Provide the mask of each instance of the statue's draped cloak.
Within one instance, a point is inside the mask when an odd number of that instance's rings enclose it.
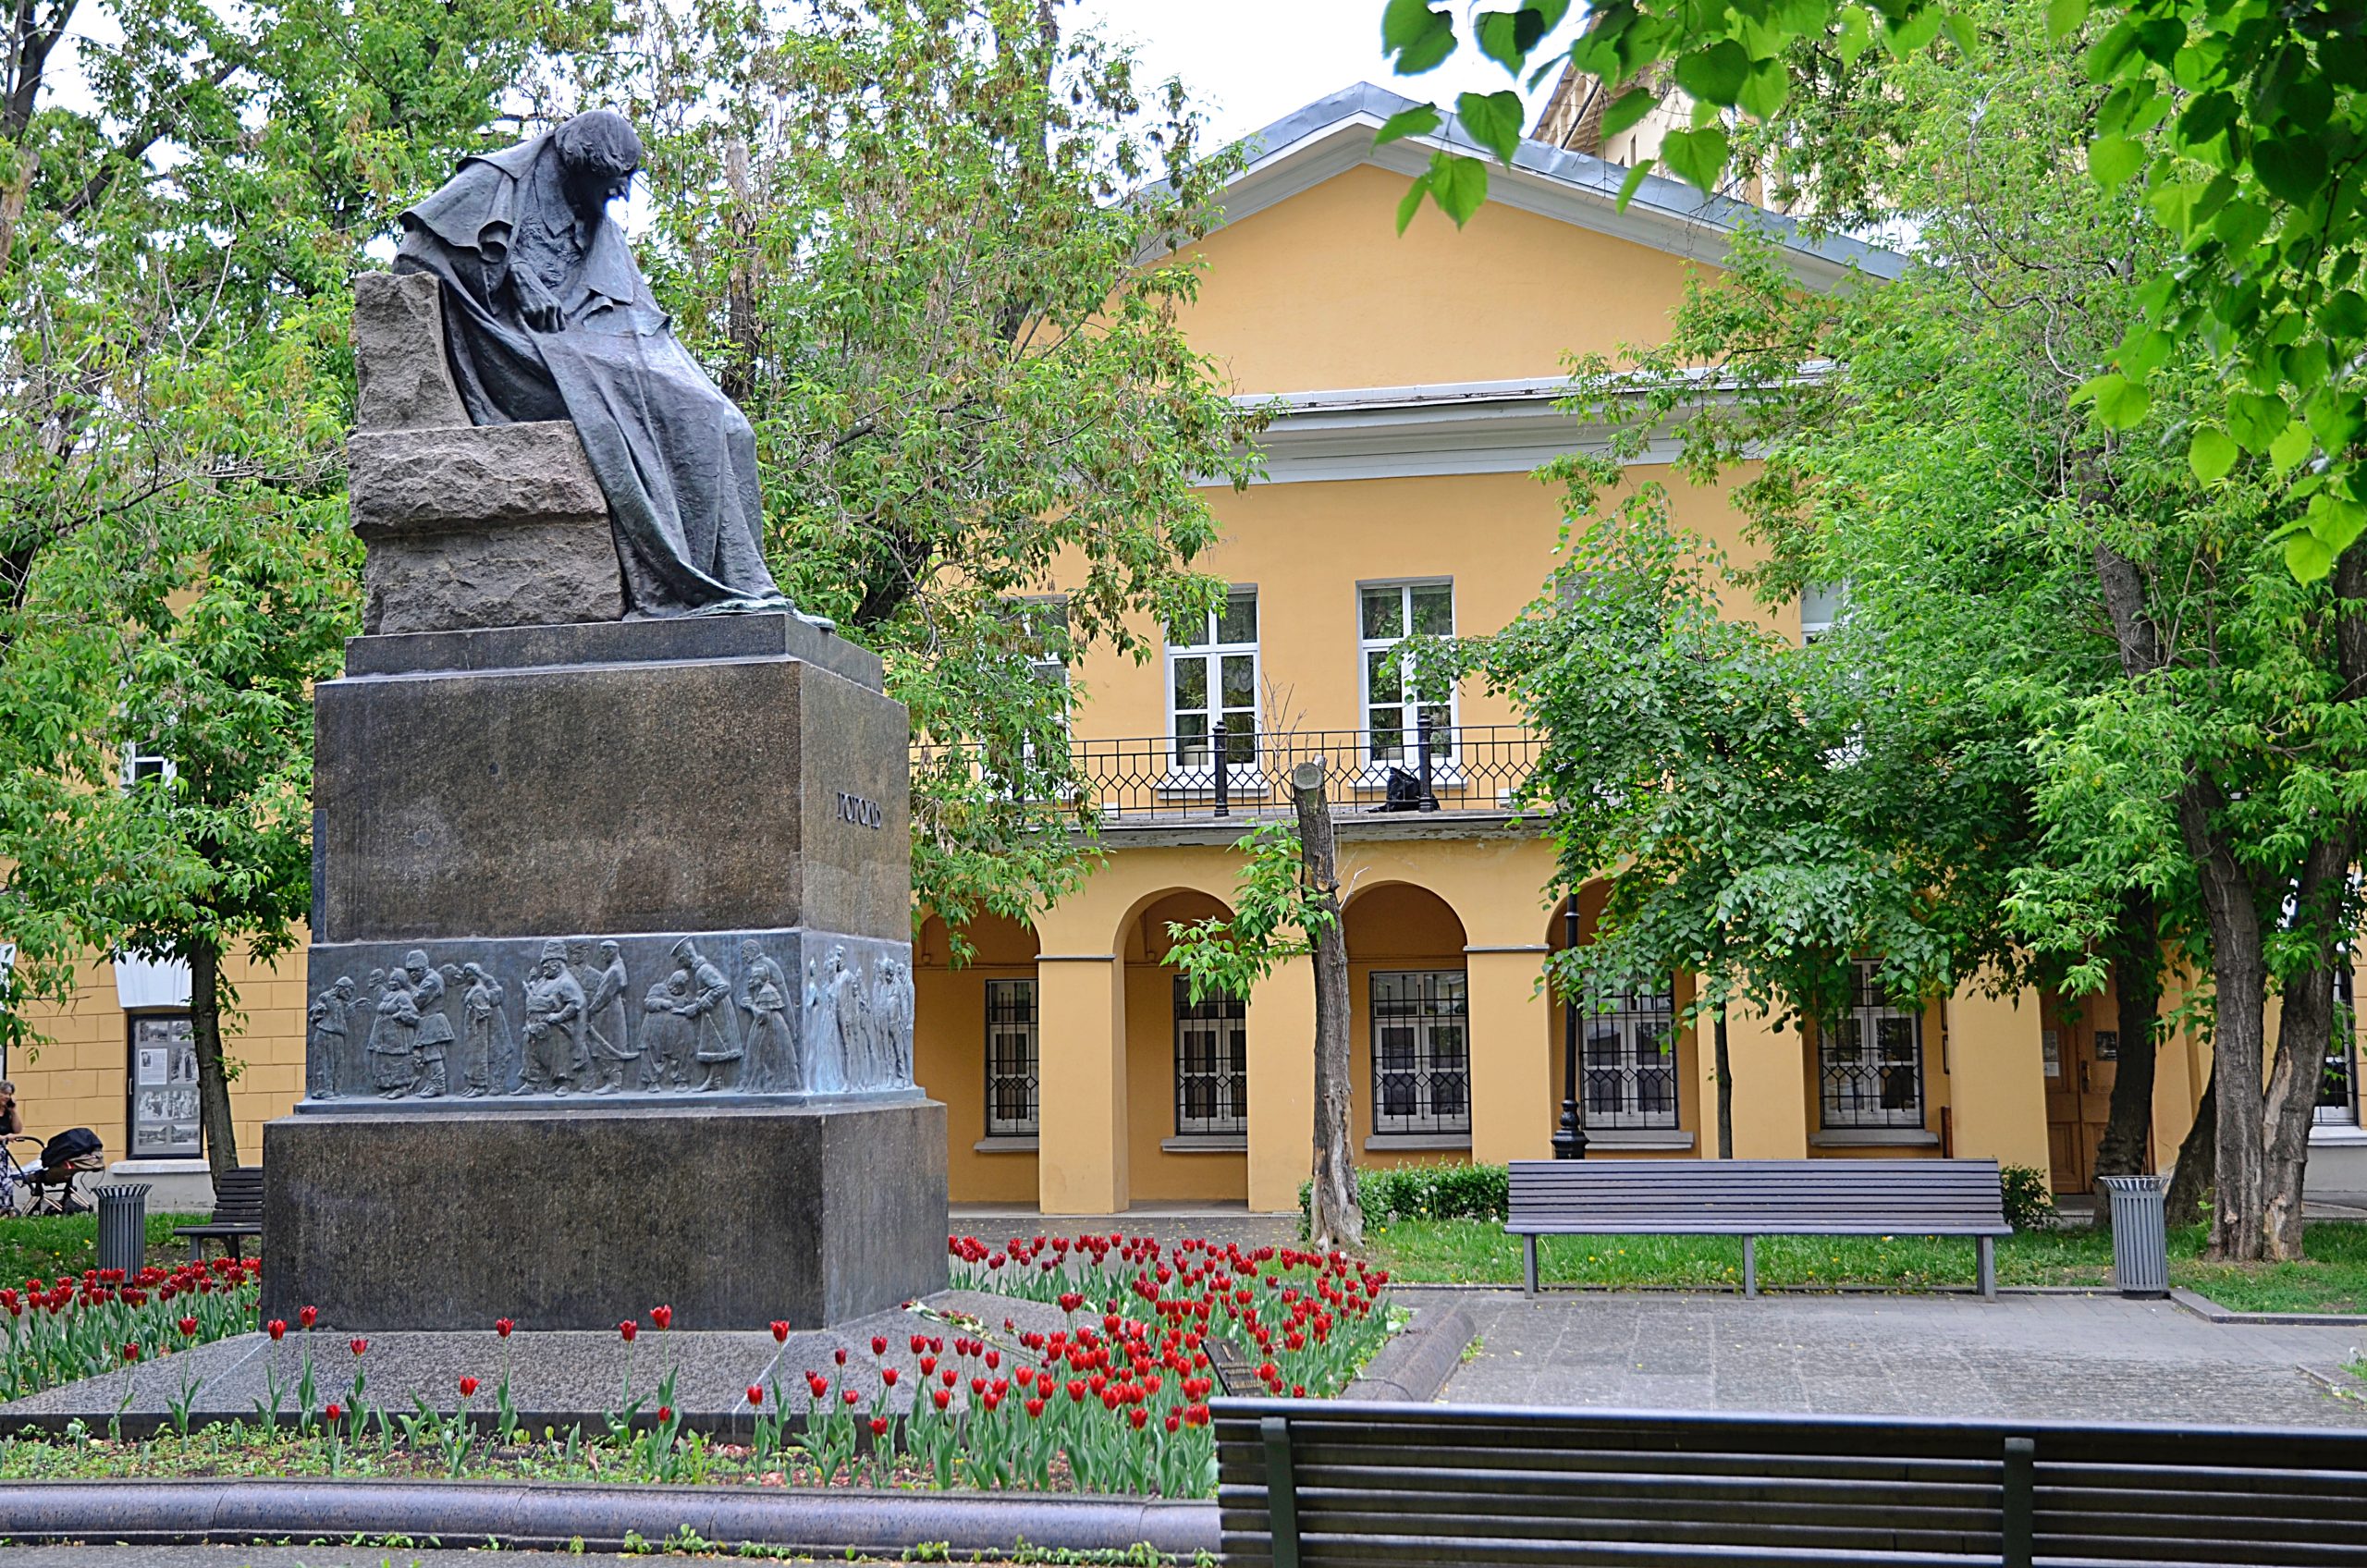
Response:
[[[632,619],[786,607],[761,555],[762,514],[752,427],[673,336],[616,224],[603,215],[585,225],[567,203],[555,136],[548,134],[497,153],[464,159],[452,180],[406,213],[395,271],[432,273],[443,285],[448,355],[463,403],[475,424],[572,420],[609,508]],[[508,282],[513,270],[533,278],[559,304],[563,325],[554,333],[528,329]]]

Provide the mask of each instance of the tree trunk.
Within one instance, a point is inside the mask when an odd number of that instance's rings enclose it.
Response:
[[[2265,1162],[2262,1117],[2264,1058],[2265,969],[2261,924],[2250,884],[2224,845],[2200,823],[2204,807],[2182,799],[2180,813],[2197,868],[2212,937],[2214,991],[2214,1182],[2210,1254],[2216,1260],[2254,1261],[2262,1257]]]
[[[2194,1121],[2182,1143],[2165,1200],[2166,1221],[2171,1225],[2192,1225],[2202,1218],[2201,1203],[2203,1194],[2214,1186],[2216,1097],[2215,1064],[2213,1076],[2197,1106]]]
[[[2106,1126],[2098,1148],[2095,1176],[2143,1174],[2146,1170],[2160,1032],[2161,965],[2157,910],[2152,894],[2138,889],[2125,897],[2112,954],[2116,999],[2116,1026],[2120,1041]],[[2108,1215],[2108,1205],[2100,1201],[2095,1207],[2100,1219]]]
[[[219,951],[210,942],[193,942],[189,954],[193,1044],[197,1065],[200,1120],[210,1173],[218,1192],[239,1163],[220,1029]]]
[[[1334,829],[1325,791],[1324,765],[1319,757],[1296,765],[1291,775],[1309,906],[1319,917],[1310,933],[1315,989],[1315,1086],[1314,1164],[1310,1208],[1310,1240],[1318,1249],[1362,1248],[1363,1225],[1351,1148],[1351,1068],[1348,965],[1341,914]]]
[[[1713,1033],[1714,1067],[1717,1096],[1718,1158],[1723,1161],[1734,1158],[1733,1121],[1733,1088],[1726,1010],[1723,1005],[1717,1012]]]

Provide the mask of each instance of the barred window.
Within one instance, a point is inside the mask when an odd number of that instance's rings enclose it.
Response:
[[[1036,983],[1033,978],[987,981],[986,986],[987,1135],[991,1136],[1033,1136],[1038,1133],[1038,1025]]]
[[[1584,1113],[1588,1129],[1675,1129],[1679,1123],[1675,1056],[1674,998],[1673,989],[1625,994],[1611,1011],[1580,1011],[1579,1020]]]
[[[1374,1132],[1380,1133],[1470,1133],[1467,979],[1464,971],[1376,972],[1369,977],[1374,1084]]]
[[[1246,1133],[1245,1004],[1242,998],[1213,994],[1192,1001],[1187,980],[1178,975],[1174,991],[1174,1042],[1177,1136],[1223,1136]]]
[[[1854,965],[1854,985],[1849,1005],[1832,1022],[1820,1021],[1812,1027],[1818,1048],[1822,1127],[1829,1130],[1900,1127],[1921,1128],[1924,1124],[1920,1011],[1895,1006],[1876,980],[1876,963],[1860,960]]]

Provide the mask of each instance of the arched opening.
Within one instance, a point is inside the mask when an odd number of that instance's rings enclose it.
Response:
[[[1352,1065],[1352,1134],[1360,1160],[1377,1165],[1453,1158],[1469,1151],[1472,1133],[1472,1068],[1466,928],[1451,906],[1435,893],[1411,883],[1383,883],[1357,889],[1343,908],[1343,929],[1348,951]]]
[[[1576,1084],[1568,1083],[1570,1011],[1559,994],[1550,996],[1546,1014],[1557,1128],[1575,1090],[1590,1156],[1714,1152],[1714,1128],[1704,1140],[1705,1117],[1714,1118],[1714,1088],[1705,1084],[1707,1053],[1694,1028],[1678,1026],[1694,996],[1692,975],[1676,972],[1654,986],[1640,986],[1577,1011]],[[1576,896],[1578,944],[1591,941],[1611,888],[1607,880],[1596,879],[1582,886]],[[1549,913],[1544,938],[1551,951],[1561,952],[1570,945],[1570,898],[1564,898]]]
[[[1139,900],[1117,935],[1117,949],[1124,967],[1130,1192],[1133,1202],[1245,1202],[1249,1025],[1246,997],[1208,996],[1195,1001],[1170,959],[1171,927],[1232,914],[1224,901],[1198,888],[1172,888]]]
[[[953,936],[940,917],[931,915],[915,937],[915,1075],[921,1086],[947,1106],[949,1192],[954,1202],[1035,1204],[1039,1181],[1036,1150],[1039,1111],[1036,962],[1039,942],[1032,925],[985,913],[961,931],[969,956],[958,968],[953,962]]]

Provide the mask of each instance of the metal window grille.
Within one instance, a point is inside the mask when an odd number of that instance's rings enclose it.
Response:
[[[1242,998],[1214,995],[1192,1001],[1186,980],[1177,977],[1174,990],[1176,1127],[1177,1136],[1245,1134],[1246,1131],[1245,1003]]]
[[[1582,1090],[1586,1123],[1589,1129],[1675,1129],[1679,1123],[1675,1055],[1674,998],[1672,990],[1649,993],[1628,993],[1609,1011],[1582,1011],[1579,1017]]]
[[[1394,1133],[1469,1133],[1470,1125],[1467,981],[1464,971],[1376,972],[1369,977],[1374,1084],[1374,1132]]]
[[[1895,1006],[1876,980],[1876,964],[1863,960],[1855,965],[1855,988],[1850,1003],[1838,1019],[1815,1024],[1821,1084],[1821,1124],[1826,1130],[1924,1126],[1923,1075],[1920,1012]]]
[[[1033,979],[988,980],[986,985],[987,1133],[990,1136],[1032,1136],[1039,1128],[1038,1019],[1036,984]]]
[[[2354,1126],[2360,1123],[2357,1023],[2351,971],[2347,968],[2336,972],[2336,993],[2334,1023],[2313,1120],[2320,1125]]]

